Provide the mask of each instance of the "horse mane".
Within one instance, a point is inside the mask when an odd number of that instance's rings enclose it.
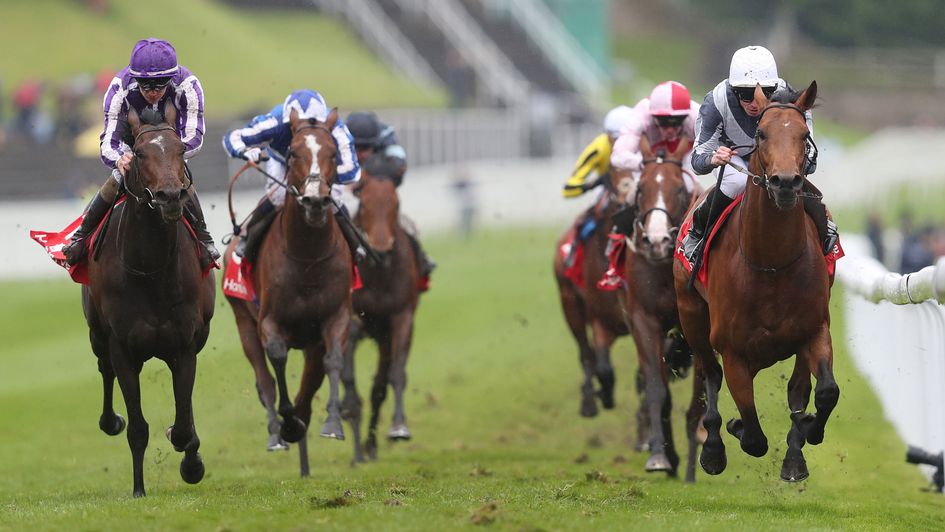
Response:
[[[770,103],[790,104],[794,104],[800,96],[803,91],[795,90],[786,80],[784,85],[776,90],[769,99]],[[812,108],[817,106],[815,103]]]

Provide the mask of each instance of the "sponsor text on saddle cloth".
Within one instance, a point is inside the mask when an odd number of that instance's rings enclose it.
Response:
[[[73,266],[69,266],[62,251],[63,246],[69,243],[72,235],[80,226],[87,213],[83,212],[79,217],[62,230],[58,232],[53,232],[30,230],[30,237],[44,248],[54,262],[68,271],[73,281],[77,283],[88,285],[89,281],[87,264],[88,258],[93,255],[100,231],[108,219],[107,215],[96,229],[89,240],[89,249],[85,257]],[[200,256],[199,242],[193,229],[184,217],[180,221],[185,224],[193,240],[195,253]],[[204,277],[213,268],[219,269],[219,265],[213,261],[203,271]],[[117,201],[114,208],[124,203],[126,198],[122,196]]]
[[[252,270],[253,264],[234,253],[228,263],[223,276],[222,285],[224,295],[253,302],[258,304],[258,300],[253,282]],[[362,288],[362,281],[357,266],[352,263],[352,291]]]
[[[558,251],[563,259],[569,255],[572,246],[577,246],[571,265],[565,268],[564,275],[576,286],[584,289],[584,245],[577,236],[577,230],[573,228],[569,231],[567,240],[560,246]]]
[[[712,241],[731,213],[742,200],[745,194],[740,194],[722,213],[712,232],[708,235],[706,244],[703,249],[703,257],[702,266],[697,276],[697,280],[704,285],[708,282],[708,256]],[[684,257],[682,242],[692,226],[692,218],[690,217],[683,224],[677,237],[675,259],[681,263],[688,272],[692,272],[692,264]],[[827,264],[827,271],[830,278],[835,275],[836,261],[845,255],[838,239],[833,249],[824,257]]]

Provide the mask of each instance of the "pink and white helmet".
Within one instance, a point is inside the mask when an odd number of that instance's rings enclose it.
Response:
[[[688,115],[690,111],[690,95],[688,89],[680,83],[673,81],[666,81],[656,86],[652,91],[649,98],[650,112],[651,116],[679,116]]]

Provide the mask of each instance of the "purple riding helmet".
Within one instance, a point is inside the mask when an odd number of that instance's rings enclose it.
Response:
[[[129,72],[133,77],[143,79],[168,78],[178,73],[179,67],[175,48],[168,42],[161,39],[149,38],[138,41],[133,48],[129,64]]]

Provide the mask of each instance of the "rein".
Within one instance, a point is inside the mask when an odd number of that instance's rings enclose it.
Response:
[[[124,181],[129,181],[125,186],[125,192],[133,198],[137,203],[147,205],[150,209],[155,209],[154,200],[155,200],[153,192],[147,187],[142,187],[143,191],[138,194],[133,193],[130,186],[130,178]],[[141,136],[147,133],[152,133],[165,130],[174,132],[175,136],[177,133],[176,129],[168,125],[146,129],[141,131],[135,136],[134,145],[137,146]],[[134,176],[135,181],[140,182],[140,169],[137,156],[132,156],[132,167],[129,173],[129,177]],[[184,165],[184,174],[187,179],[187,185],[181,187],[181,191],[185,191],[193,185],[193,177],[189,167],[185,160]],[[143,197],[147,195],[147,200]]]

